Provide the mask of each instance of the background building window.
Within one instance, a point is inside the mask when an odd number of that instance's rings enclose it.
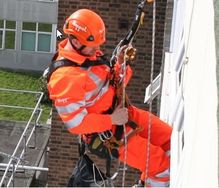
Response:
[[[33,33],[26,32],[22,32],[22,41],[21,50],[34,51],[35,51],[35,47],[36,35]]]
[[[43,51],[50,52],[51,35],[45,34],[39,34],[38,37],[38,46],[37,51]]]
[[[22,27],[22,37],[21,50],[31,51],[44,52],[51,52],[51,48],[52,30],[52,24],[39,23],[27,22],[23,22]]]
[[[2,20],[0,20],[0,49],[4,48],[3,47],[3,35],[4,25],[4,21]]]
[[[0,20],[0,49],[15,49],[16,33],[16,21]]]
[[[0,30],[0,49],[4,48],[3,47],[3,41],[2,43],[3,39],[3,32],[4,31]]]

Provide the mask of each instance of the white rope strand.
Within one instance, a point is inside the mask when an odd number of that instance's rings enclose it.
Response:
[[[127,167],[126,169],[127,159],[127,141],[126,126],[127,125],[123,124],[124,140],[124,158],[123,171],[122,186],[123,187],[125,187],[125,181],[126,171]],[[122,89],[122,107],[125,107],[126,99],[126,95],[125,91],[126,92],[125,88],[126,76],[126,61],[125,56],[127,55],[124,55],[124,58],[123,63],[121,68],[123,71],[123,80],[122,85],[123,83],[122,87],[123,91]],[[128,53],[127,52],[127,47],[126,49],[124,54]]]
[[[150,98],[152,95],[152,90],[153,76],[154,68],[155,46],[155,32],[156,14],[156,1],[154,0],[153,3],[153,15],[152,32],[152,49],[151,66],[150,83],[150,87],[151,85],[149,92]],[[147,155],[146,162],[145,181],[147,183],[149,171],[150,152],[151,134],[152,119],[151,115],[152,111],[152,99],[150,99],[149,102],[149,108],[148,131],[148,137],[147,148],[147,152],[146,157]]]

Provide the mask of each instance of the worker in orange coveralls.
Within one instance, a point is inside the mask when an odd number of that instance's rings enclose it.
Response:
[[[127,157],[126,161],[129,166],[139,169],[142,173],[138,186],[143,185],[145,178],[148,138],[148,130],[149,112],[139,109],[132,105],[126,107],[116,106],[112,113],[106,113],[107,110],[111,108],[116,93],[114,85],[110,81],[112,71],[107,64],[102,64],[93,66],[83,67],[83,64],[91,62],[98,62],[98,60],[103,54],[99,48],[105,41],[105,26],[103,21],[99,15],[92,11],[87,9],[80,9],[67,18],[63,28],[64,33],[69,36],[59,43],[57,60],[68,59],[78,66],[67,66],[59,68],[52,73],[48,85],[50,97],[53,101],[59,115],[70,133],[75,134],[83,134],[100,133],[109,130],[113,130],[117,127],[127,123],[130,119],[143,129],[130,138],[127,143]],[[153,114],[151,114],[151,125],[150,154],[150,162],[148,172],[147,185],[154,186],[168,186],[169,180],[169,172],[170,158],[169,154],[170,146],[170,139],[172,128]],[[123,62],[124,50],[117,55],[117,61],[113,68],[117,75],[121,63]],[[126,86],[132,75],[132,70],[128,64],[126,72]],[[119,148],[119,160],[124,161],[125,156],[124,145]],[[127,126],[127,132],[132,128]]]

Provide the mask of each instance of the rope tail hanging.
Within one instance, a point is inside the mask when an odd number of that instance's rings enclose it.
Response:
[[[152,31],[152,49],[151,66],[150,83],[151,86],[149,90],[149,96],[152,96],[152,88],[153,78],[154,66],[155,48],[155,32],[156,26],[155,28],[156,20],[156,0],[154,0],[153,3],[153,14]],[[150,99],[149,102],[149,112],[148,129],[148,141],[146,150],[147,150],[146,166],[145,177],[145,181],[147,184],[148,179],[150,160],[150,151],[151,135],[152,117],[151,118],[152,106],[152,99]]]

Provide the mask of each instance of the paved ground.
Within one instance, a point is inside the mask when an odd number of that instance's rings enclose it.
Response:
[[[3,164],[1,163],[7,164],[9,160],[8,156],[5,154],[12,155],[13,152],[21,136],[24,129],[25,125],[24,123],[19,123],[4,121],[0,121],[0,163]],[[50,127],[48,126],[38,126],[36,129],[36,147],[31,147],[27,148],[26,152],[25,157],[21,164],[23,165],[30,166],[38,166],[40,162],[42,156],[46,148],[48,141],[50,133]],[[14,186],[19,187],[29,187],[35,174],[35,170],[25,170],[19,169],[17,173],[16,174],[15,179]],[[4,168],[0,166],[0,179],[1,181],[2,176],[4,172]],[[33,137],[30,142],[30,146],[34,146],[34,137]],[[15,156],[19,156],[20,151],[24,148],[19,148],[19,153]],[[26,131],[30,133],[30,130]]]

